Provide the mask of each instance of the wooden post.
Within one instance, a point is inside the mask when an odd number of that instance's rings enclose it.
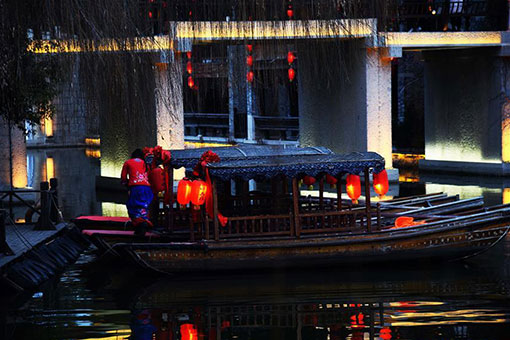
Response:
[[[320,179],[319,184],[319,206],[321,211],[324,210],[324,176]]]
[[[50,217],[51,221],[55,222],[59,222],[59,215],[58,210],[59,212],[58,201],[58,179],[56,178],[51,178],[49,184],[50,182]]]
[[[367,231],[370,232],[372,231],[371,224],[371,212],[370,191],[370,184],[369,173],[368,168],[364,170],[365,199],[366,209],[367,227]]]
[[[194,211],[192,210],[196,209],[192,206],[194,205],[190,205],[188,216],[189,216],[190,237],[190,241],[193,242],[195,241],[194,232],[194,223],[193,219]]]
[[[174,206],[173,208],[174,200],[173,186],[174,178],[174,169],[170,166],[169,165],[168,172],[168,185],[169,205],[169,209],[167,210],[166,219],[166,227],[171,231],[173,231],[174,223]],[[164,206],[164,210],[166,210],[165,208]]]
[[[34,230],[56,230],[50,218],[51,202],[49,187],[49,182],[40,182],[41,208],[41,215],[38,221],[35,226]]]
[[[342,210],[342,188],[341,175],[339,175],[336,177],[337,181],[337,210],[340,211]]]
[[[218,209],[217,192],[216,181],[212,179],[212,192],[213,208],[214,230],[215,240],[218,241],[219,239],[219,228],[218,213]]]
[[[0,253],[5,255],[7,256],[12,255],[14,254],[12,250],[9,246],[6,239],[6,227],[5,229],[6,224],[5,221],[7,213],[5,210],[0,210]]]
[[[377,204],[377,230],[380,230],[381,228],[381,205],[379,201]]]
[[[294,223],[294,230],[291,230],[291,236],[295,236],[299,238],[301,230],[300,226],[299,207],[299,194],[298,181],[296,177],[295,176],[292,180],[293,209]]]

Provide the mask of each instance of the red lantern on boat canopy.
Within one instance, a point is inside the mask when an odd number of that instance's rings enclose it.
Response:
[[[350,174],[349,174],[346,179],[346,191],[348,195],[351,199],[354,204],[358,204],[358,198],[359,198],[361,194],[361,190],[360,177],[356,175]]]
[[[374,191],[381,197],[385,195],[388,191],[389,189],[388,176],[386,170],[384,170],[378,173],[373,173],[373,183]]]
[[[251,67],[253,64],[253,57],[252,55],[248,55],[246,59],[246,62],[247,66]]]
[[[334,176],[327,174],[326,175],[325,180],[327,184],[328,184],[333,187],[336,186],[337,182],[337,178],[334,177]]]
[[[203,205],[205,202],[207,196],[208,190],[208,188],[207,183],[201,180],[196,180],[192,182],[191,193],[191,203],[195,205]]]
[[[197,340],[198,336],[197,331],[194,326],[193,324],[183,324],[180,326],[181,340]]]
[[[178,185],[177,192],[177,202],[182,205],[186,205],[190,202],[191,198],[192,186],[192,181],[191,181],[185,177],[184,179],[180,180]]]
[[[195,84],[194,81],[193,77],[191,76],[189,76],[188,79],[188,86],[192,89],[193,89]]]
[[[310,176],[305,176],[303,179],[303,183],[309,187],[309,190],[311,190],[313,189],[313,185],[316,181],[316,179],[314,177]]]
[[[296,71],[295,73],[295,71],[292,67],[288,69],[288,76],[290,81],[292,82],[295,78]]]
[[[287,55],[287,60],[289,65],[293,63],[295,59],[295,54],[294,56],[293,52],[289,51]]]
[[[187,73],[191,75],[193,70],[192,63],[191,61],[188,61],[186,65],[186,69]]]
[[[249,70],[247,74],[246,78],[247,76],[247,81],[251,83],[253,82],[254,78],[254,72],[250,70],[250,72]]]

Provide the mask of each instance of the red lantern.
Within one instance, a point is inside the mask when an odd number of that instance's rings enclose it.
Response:
[[[150,11],[148,12],[148,16],[151,20],[153,16],[153,15],[152,11]]]
[[[289,80],[292,82],[295,78],[295,74],[296,74],[295,70],[291,67],[290,69],[289,67],[288,74]]]
[[[190,59],[191,59],[192,55],[192,53],[193,52],[190,51],[186,52],[187,58]]]
[[[192,182],[191,193],[191,203],[195,205],[203,205],[205,202],[207,196],[208,190],[208,188],[207,183],[201,180],[196,180]]]
[[[250,70],[247,74],[247,81],[251,83],[253,82],[254,78],[254,72]]]
[[[188,86],[192,89],[193,89],[195,84],[194,81],[193,77],[191,76],[189,76],[188,79]]]
[[[253,64],[253,59],[252,55],[248,55],[246,59],[246,62],[247,66],[251,67]]]
[[[290,6],[289,9],[287,11],[287,15],[289,19],[292,19],[293,15],[294,15],[293,10]]]
[[[381,197],[385,195],[388,192],[389,188],[388,178],[386,170],[384,170],[378,173],[373,173],[373,183],[374,191]]]
[[[335,177],[328,174],[326,174],[326,179],[325,177],[326,183],[327,183],[331,186],[333,187],[336,186],[337,182],[337,178],[335,178]]]
[[[194,326],[193,324],[183,324],[180,326],[181,340],[197,340],[198,336],[197,331]]]
[[[249,44],[245,46],[247,47],[246,48],[249,53],[252,53],[253,45]]]
[[[295,59],[295,58],[294,54],[290,51],[289,51],[287,56],[287,60],[289,65],[293,63]]]
[[[391,329],[389,327],[385,327],[380,330],[380,338],[384,340],[389,340],[392,338]]]
[[[348,195],[351,199],[354,204],[358,204],[358,198],[359,198],[361,194],[361,190],[360,177],[356,175],[350,174],[349,174],[346,179],[346,190]]]
[[[309,187],[309,190],[311,190],[313,189],[313,185],[316,181],[316,179],[314,177],[310,176],[305,176],[303,179],[303,183]]]
[[[188,61],[186,67],[187,73],[191,75],[193,70],[192,66],[192,62],[190,61]]]
[[[185,178],[180,181],[179,182],[177,190],[177,202],[182,205],[187,205],[190,201],[191,199],[192,183],[189,179]]]

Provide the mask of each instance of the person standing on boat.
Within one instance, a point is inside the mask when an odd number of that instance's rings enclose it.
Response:
[[[132,154],[130,159],[125,162],[122,169],[121,178],[121,183],[128,186],[128,195],[129,197],[126,205],[135,231],[135,235],[143,236],[149,227],[152,227],[149,217],[148,211],[149,205],[153,199],[153,193],[148,178],[147,166],[144,160],[144,154],[141,149],[136,149]]]

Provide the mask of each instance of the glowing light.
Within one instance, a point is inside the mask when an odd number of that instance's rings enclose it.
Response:
[[[191,61],[188,61],[186,67],[186,69],[187,73],[191,75],[193,70],[192,63]]]
[[[252,83],[254,79],[254,72],[250,70],[250,72],[249,70],[246,77],[248,82]]]
[[[209,40],[221,40],[230,39],[234,40],[283,39],[310,38],[333,38],[366,37],[372,35],[376,29],[376,19],[343,19],[341,20],[276,21],[229,21],[213,22],[209,21],[199,22],[180,22],[170,23],[176,26],[176,39]]]
[[[289,51],[287,55],[287,60],[289,65],[293,63],[295,59],[295,54],[294,56],[293,52]]]
[[[102,211],[102,216],[121,217],[128,217],[128,213],[125,204],[114,203],[110,202],[103,202],[101,203]]]
[[[505,103],[502,108],[503,115],[502,126],[502,162],[510,162],[510,103]]]
[[[85,138],[85,143],[86,145],[95,146],[100,146],[100,138]]]
[[[246,59],[246,62],[247,66],[251,67],[253,64],[253,57],[252,55],[248,55]]]
[[[174,46],[174,41],[169,38],[169,36],[155,36],[153,37],[137,38],[121,41],[113,39],[106,39],[100,42],[71,40],[41,40],[33,41],[27,48],[28,51],[40,54],[57,53],[101,52],[132,51],[151,51],[172,50]]]
[[[53,119],[50,117],[46,117],[43,122],[44,128],[44,133],[46,137],[53,137]]]
[[[192,90],[193,89],[195,84],[194,80],[192,76],[189,76],[188,79],[188,88],[189,86]]]
[[[48,181],[52,178],[55,178],[54,160],[52,157],[48,157],[46,160],[46,174],[45,178],[47,182]]]
[[[425,47],[458,46],[466,46],[481,45],[485,46],[500,45],[502,41],[501,34],[500,32],[388,32],[382,33],[385,38],[386,46],[415,47]]]
[[[100,150],[94,149],[87,149],[89,148],[85,149],[85,153],[86,157],[91,158],[95,158],[99,159],[101,157],[101,153]]]
[[[505,204],[506,204],[510,203],[510,188],[504,188],[503,191],[502,203]]]
[[[295,78],[296,73],[294,69],[293,68],[289,68],[288,71],[288,76],[290,81],[292,82]]]

